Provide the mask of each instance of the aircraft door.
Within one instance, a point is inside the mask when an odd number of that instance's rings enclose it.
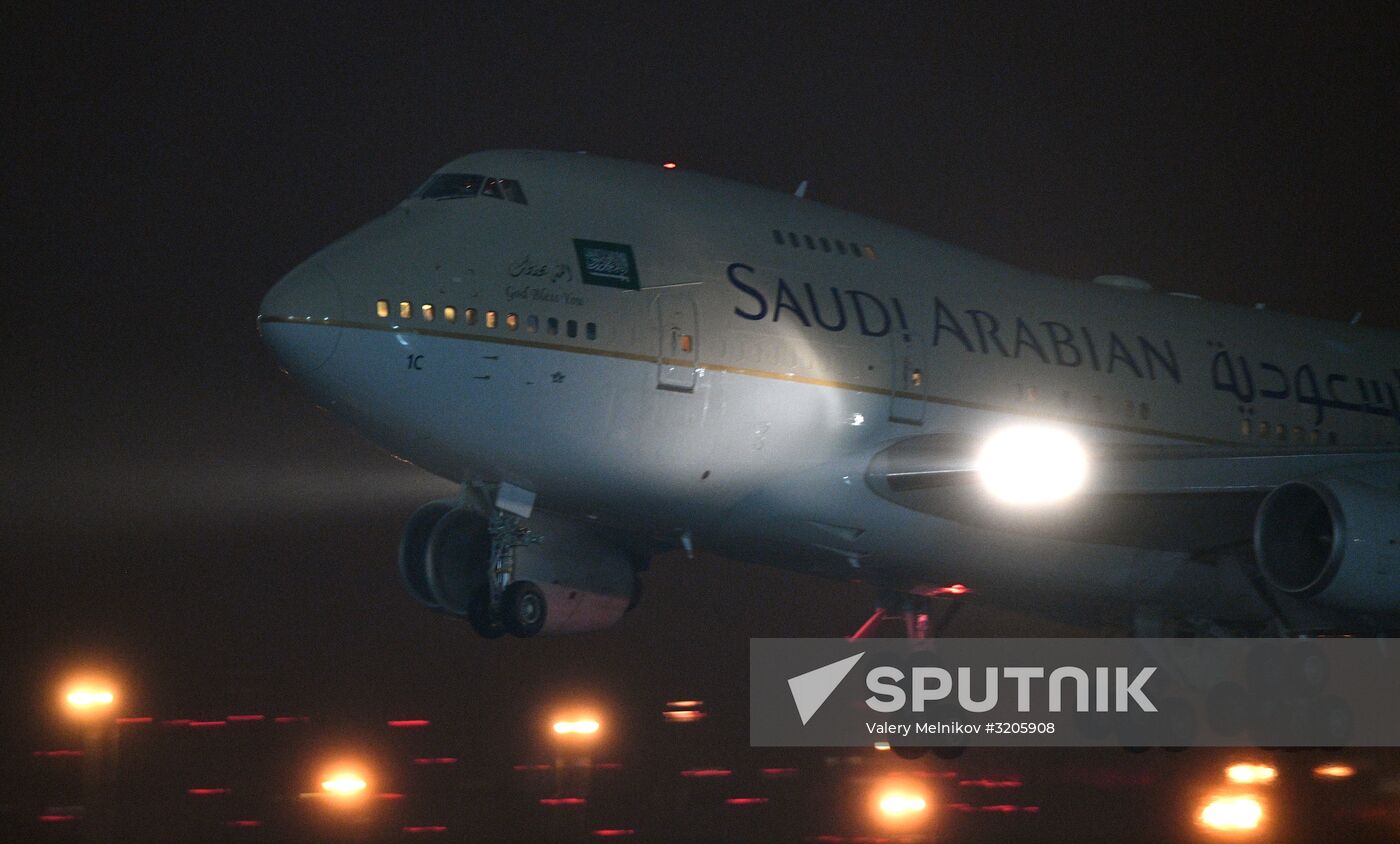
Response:
[[[926,351],[918,336],[908,332],[895,331],[890,334],[892,341],[892,383],[889,421],[922,426],[926,412],[927,383],[928,379],[925,364]]]
[[[657,388],[685,392],[693,392],[697,380],[698,342],[696,309],[693,298],[688,293],[672,293],[660,294],[656,300],[659,334]]]

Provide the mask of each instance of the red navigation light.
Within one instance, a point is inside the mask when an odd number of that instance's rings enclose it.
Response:
[[[394,728],[410,728],[425,727],[430,725],[430,721],[423,719],[406,719],[402,720],[390,720],[386,722],[389,727]]]
[[[677,169],[677,164],[673,161],[668,161],[662,164],[664,169]]]

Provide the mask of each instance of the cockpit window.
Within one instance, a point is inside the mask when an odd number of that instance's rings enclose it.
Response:
[[[528,204],[520,182],[510,179],[503,179],[473,174],[450,174],[444,173],[435,175],[413,194],[413,198],[442,200],[473,197],[480,195],[506,200],[520,204]]]
[[[415,198],[440,200],[475,197],[480,189],[484,177],[474,174],[450,174],[444,173],[435,175],[414,194]]]

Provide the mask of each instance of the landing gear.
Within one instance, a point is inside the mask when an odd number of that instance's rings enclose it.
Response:
[[[405,587],[413,598],[431,609],[436,610],[442,608],[429,585],[426,570],[426,558],[428,542],[435,526],[456,504],[450,500],[439,500],[426,503],[413,513],[404,529],[399,546],[398,565],[400,577]]]
[[[500,617],[505,629],[517,637],[526,638],[537,634],[543,629],[547,614],[547,604],[541,590],[534,584],[528,581],[519,581],[509,584],[503,595]]]

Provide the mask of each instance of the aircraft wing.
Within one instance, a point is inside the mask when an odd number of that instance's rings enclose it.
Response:
[[[866,481],[877,494],[903,506],[971,525],[1084,541],[1173,550],[1201,550],[1249,541],[1257,507],[1270,490],[1289,481],[1334,471],[1393,464],[1400,475],[1400,455],[1393,446],[1372,448],[1285,446],[1234,447],[1199,445],[1098,444],[1089,450],[1090,473],[1084,490],[1064,505],[1028,509],[1003,506],[981,490],[974,464],[980,441],[966,435],[944,434],[906,438],[878,452],[868,466]]]

